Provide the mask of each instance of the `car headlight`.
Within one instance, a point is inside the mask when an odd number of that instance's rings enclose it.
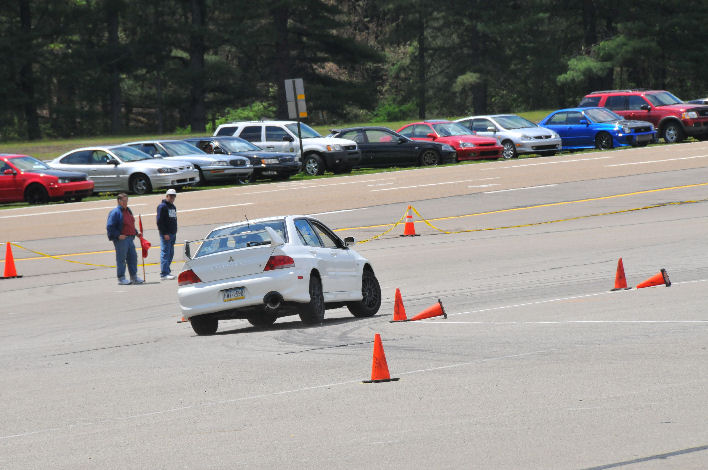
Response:
[[[58,178],[58,183],[61,184],[68,183],[70,182],[69,178],[60,178],[62,177]]]
[[[265,159],[261,159],[261,163],[264,164],[275,164],[279,163],[279,160],[276,158],[263,158]]]
[[[460,141],[459,144],[460,147],[463,148],[470,148],[475,146],[475,144],[473,143]]]
[[[330,151],[341,151],[342,149],[342,148],[340,144],[335,144],[331,145],[327,145],[327,150]]]
[[[217,166],[227,166],[230,164],[226,161],[216,161],[212,163],[214,164],[212,165]]]
[[[523,135],[520,137],[524,140],[533,140],[533,137],[528,135]]]
[[[176,173],[178,172],[178,170],[174,168],[159,168],[158,167],[157,172],[161,174]]]
[[[631,133],[631,128],[630,128],[627,126],[622,126],[621,129],[623,133],[627,134]]]
[[[696,119],[698,116],[697,112],[693,111],[688,111],[683,113],[682,114],[682,119]]]
[[[447,144],[443,144],[442,147],[443,150],[446,151],[455,151],[455,149],[451,146]]]

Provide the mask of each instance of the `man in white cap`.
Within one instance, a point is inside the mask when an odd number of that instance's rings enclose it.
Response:
[[[160,260],[161,268],[160,276],[162,280],[171,280],[176,278],[171,273],[171,265],[174,254],[174,248],[177,230],[177,212],[174,203],[177,193],[175,189],[168,189],[165,197],[157,208],[157,225],[159,232],[161,244]]]

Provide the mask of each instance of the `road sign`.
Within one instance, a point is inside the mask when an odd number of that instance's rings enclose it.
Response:
[[[307,117],[307,112],[304,88],[304,84],[302,79],[285,79],[285,86],[286,98],[288,109],[289,119],[298,119]]]

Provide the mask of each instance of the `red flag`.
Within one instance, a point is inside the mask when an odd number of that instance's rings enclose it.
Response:
[[[139,215],[139,235],[138,235],[140,240],[142,251],[142,258],[146,258],[148,255],[148,251],[151,246],[151,243],[144,238],[143,235],[143,226],[142,222],[141,215]]]

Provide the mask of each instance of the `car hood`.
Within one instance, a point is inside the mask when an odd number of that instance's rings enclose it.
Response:
[[[125,165],[132,165],[143,168],[152,168],[156,169],[163,168],[169,168],[184,169],[188,166],[192,166],[192,164],[188,162],[181,160],[173,160],[161,158],[154,158],[150,159],[126,162],[122,163]]]
[[[234,156],[254,157],[261,158],[276,158],[280,159],[286,157],[294,159],[295,155],[293,153],[279,152],[257,151],[248,151],[234,152],[227,155]],[[218,153],[214,155],[219,155]]]
[[[633,120],[616,120],[614,121],[610,121],[599,123],[600,124],[606,124],[618,126],[627,126],[631,128],[642,127],[647,127],[652,125],[649,121]]]
[[[541,127],[528,127],[524,128],[509,129],[501,132],[522,136],[523,135],[534,137],[546,136],[550,135],[554,132],[549,129]]]
[[[439,137],[435,142],[448,144],[453,145],[459,142],[466,142],[475,144],[479,145],[484,144],[497,143],[497,139],[493,137],[487,136],[474,135],[470,134],[471,135],[463,135],[443,137]]]
[[[87,174],[83,172],[78,172],[70,171],[55,169],[47,169],[39,171],[28,170],[24,170],[23,173],[32,173],[48,175],[54,176],[60,178],[68,178],[75,181],[87,178]]]
[[[708,116],[708,107],[704,105],[699,104],[687,103],[679,103],[681,104],[665,105],[655,107],[658,109],[669,110],[673,110],[679,112],[690,110],[699,112],[699,115],[704,116]]]

